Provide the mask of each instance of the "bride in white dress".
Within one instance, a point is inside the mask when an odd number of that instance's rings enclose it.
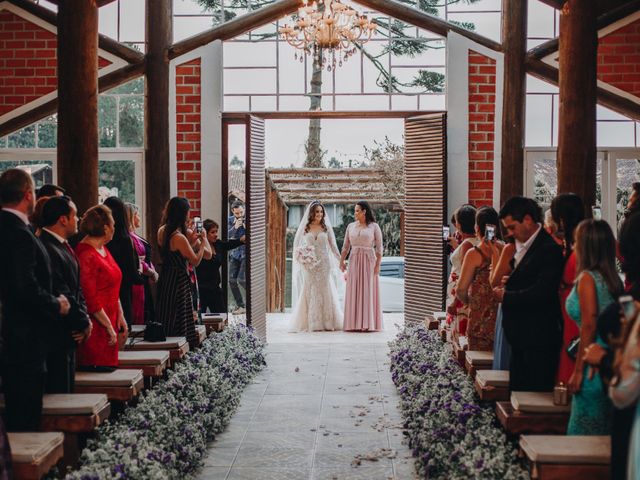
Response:
[[[340,253],[337,246],[334,232],[323,205],[316,201],[310,204],[305,211],[295,237],[293,248],[292,290],[293,308],[290,332],[333,330],[342,330],[343,315],[339,300],[337,287],[341,277],[339,269]]]

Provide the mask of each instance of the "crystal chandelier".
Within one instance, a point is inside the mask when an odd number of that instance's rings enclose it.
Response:
[[[368,42],[376,29],[376,25],[367,17],[359,13],[337,0],[322,0],[309,4],[308,0],[304,0],[304,6],[300,8],[295,26],[285,25],[279,29],[280,36],[294,47],[309,55],[313,55],[322,68],[326,67],[329,72],[339,66],[356,52],[356,46]],[[299,58],[302,63],[304,55],[300,54]],[[298,60],[298,51],[294,56]]]

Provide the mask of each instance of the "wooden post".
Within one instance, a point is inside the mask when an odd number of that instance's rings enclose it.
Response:
[[[156,240],[157,231],[161,223],[162,212],[165,204],[170,199],[170,183],[169,118],[169,66],[168,50],[172,42],[172,0],[146,0],[146,28],[147,56],[145,94],[145,144],[146,214],[147,236],[156,251]]]
[[[571,192],[578,194],[583,199],[587,215],[591,216],[591,207],[595,202],[596,172],[596,146],[597,56],[597,11],[590,3],[579,0],[568,0],[562,10],[560,20],[560,35],[559,50],[560,58],[559,81],[559,95],[560,103],[557,165],[558,175],[558,193]]]
[[[527,1],[503,0],[503,19],[502,34],[504,53],[504,89],[503,102],[501,172],[500,199],[501,204],[513,195],[523,195],[524,161],[525,112],[526,98],[526,81]]]
[[[98,8],[96,0],[73,0],[61,3],[58,12],[58,42],[57,47],[58,69],[58,100],[57,165],[58,183],[65,188],[76,204],[81,213],[98,202],[98,120],[97,111],[98,89]]]

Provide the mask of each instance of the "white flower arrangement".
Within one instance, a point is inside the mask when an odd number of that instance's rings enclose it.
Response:
[[[315,246],[306,244],[304,244],[295,249],[296,260],[306,269],[310,271],[315,269],[319,264],[320,262],[316,255]]]
[[[416,461],[416,467],[422,478],[437,479],[480,479],[523,480],[531,477],[518,458],[516,446],[498,426],[491,405],[479,403],[471,381],[452,357],[448,347],[440,341],[435,331],[428,331],[422,326],[407,326],[390,345],[391,369],[392,377],[401,397],[400,407],[404,420],[405,433]]]
[[[244,388],[266,363],[263,353],[264,343],[253,334],[252,330],[241,325],[230,327],[223,332],[209,337],[198,350],[191,352],[169,373],[168,378],[143,395],[136,406],[129,408],[112,423],[108,422],[98,430],[96,438],[90,441],[82,453],[79,469],[66,475],[67,480],[135,479],[189,479],[200,465],[207,448],[207,442],[224,429],[239,404],[241,394]]]

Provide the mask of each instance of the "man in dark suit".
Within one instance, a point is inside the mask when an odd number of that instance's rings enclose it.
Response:
[[[514,269],[503,287],[494,288],[495,297],[502,302],[503,326],[505,335],[511,346],[510,387],[511,391],[553,391],[562,338],[562,319],[558,291],[564,265],[562,249],[542,227],[542,211],[534,200],[523,197],[513,197],[506,202],[500,212],[500,218],[505,228],[516,240],[516,251],[512,265]]]
[[[39,429],[42,410],[42,401],[48,336],[50,326],[69,313],[70,304],[64,295],[55,296],[53,292],[49,257],[45,249],[29,228],[28,218],[35,206],[35,191],[33,182],[29,174],[19,169],[9,169],[0,176],[0,259],[0,302],[2,306],[2,331],[3,346],[1,362],[5,406],[6,426],[8,431],[35,431]]]
[[[52,328],[49,343],[50,349],[47,358],[47,377],[45,386],[47,393],[73,393],[75,370],[75,344],[84,340],[91,334],[91,326],[84,298],[80,287],[79,266],[76,256],[68,241],[78,230],[77,208],[70,198],[65,196],[57,196],[49,199],[43,207],[41,218],[43,227],[40,236],[40,240],[47,250],[51,261],[54,293],[66,295],[71,305],[70,313]]]

